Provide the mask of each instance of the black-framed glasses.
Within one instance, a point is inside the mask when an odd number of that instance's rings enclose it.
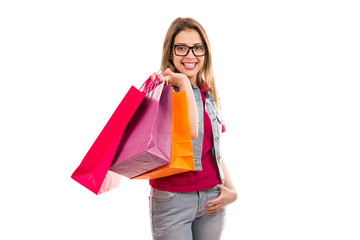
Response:
[[[193,55],[197,57],[204,56],[206,53],[206,45],[198,45],[191,47],[184,45],[173,45],[174,50],[175,54],[175,55],[180,56],[187,56],[190,50],[192,50]]]

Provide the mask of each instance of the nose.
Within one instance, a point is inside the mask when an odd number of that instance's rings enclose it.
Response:
[[[186,57],[195,58],[196,57],[193,52],[193,49],[190,49],[188,55],[187,53]]]

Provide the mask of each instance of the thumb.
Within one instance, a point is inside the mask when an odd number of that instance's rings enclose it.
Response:
[[[170,76],[171,77],[173,73],[170,69],[171,68],[167,68],[163,73],[163,76]]]
[[[155,72],[151,75],[151,79],[154,80],[156,79],[156,73]]]

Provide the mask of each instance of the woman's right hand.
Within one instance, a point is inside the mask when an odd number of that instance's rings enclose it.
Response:
[[[166,82],[170,84],[179,88],[181,88],[185,82],[185,84],[191,83],[188,77],[184,74],[180,73],[176,73],[172,72],[169,68],[164,71],[165,72],[160,72],[159,77],[160,83],[162,82]],[[155,80],[156,78],[156,73],[154,72],[151,76],[152,80]]]

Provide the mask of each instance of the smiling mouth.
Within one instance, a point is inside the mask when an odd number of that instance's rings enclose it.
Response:
[[[192,70],[196,67],[197,63],[182,63],[182,65],[183,65],[185,69],[190,70]]]

